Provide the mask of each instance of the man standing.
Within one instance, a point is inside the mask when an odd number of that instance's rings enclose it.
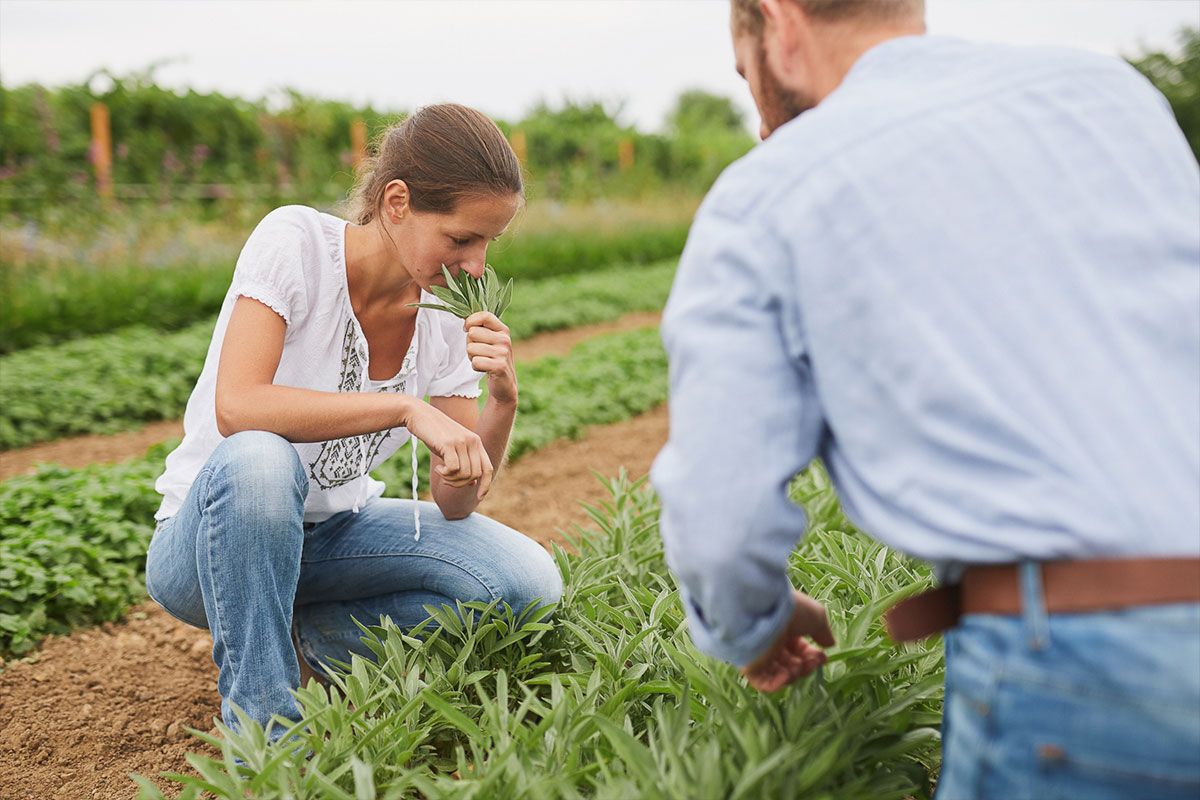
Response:
[[[928,561],[953,586],[897,611],[895,622],[902,638],[947,631],[947,682],[941,798],[1194,797],[1200,792],[1200,188],[1197,165],[1163,98],[1131,68],[1115,59],[1065,50],[984,45],[924,35],[922,0],[733,0],[732,28],[737,64],[761,113],[764,143],[724,173],[697,214],[662,325],[671,365],[671,435],[651,474],[663,504],[662,534],[699,649],[740,666],[751,685],[769,692],[817,669],[834,639],[821,606],[789,585],[784,564],[805,526],[804,513],[786,499],[788,481],[815,456],[823,458],[849,516],[886,544]]]

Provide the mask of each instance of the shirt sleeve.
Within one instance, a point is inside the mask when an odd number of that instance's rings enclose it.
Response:
[[[253,231],[240,253],[230,290],[233,295],[252,298],[266,305],[280,315],[289,326],[307,312],[307,295],[304,271],[304,253],[305,231],[288,206],[269,213]]]
[[[669,360],[670,390],[670,439],[654,463],[651,477],[662,503],[661,530],[668,563],[678,579],[693,640],[700,651],[740,666],[750,663],[768,647],[785,626],[792,609],[792,587],[786,575],[786,561],[806,527],[806,514],[787,497],[788,483],[816,455],[825,429],[800,331],[798,303],[786,248],[766,230],[704,210],[695,221],[669,298],[662,329]]]
[[[453,316],[451,324],[442,326],[442,330],[447,346],[445,357],[442,361],[438,372],[429,385],[428,391],[429,397],[442,397],[457,396],[476,399],[481,393],[480,382],[484,374],[474,370],[466,351],[466,336],[462,328],[462,321]],[[445,312],[432,312],[442,316]]]

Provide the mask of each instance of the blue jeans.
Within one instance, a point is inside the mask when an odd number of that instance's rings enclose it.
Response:
[[[968,615],[946,637],[947,678],[943,731],[943,764],[937,791],[938,800],[998,799],[1015,800],[1200,798],[1200,604],[1132,608],[1118,612],[1046,615],[1037,566],[1022,564],[1022,616]]]
[[[423,605],[502,600],[519,611],[534,602],[555,603],[562,595],[562,579],[552,558],[537,542],[478,513],[458,521],[447,521],[433,503],[419,503],[423,534],[418,542],[413,537],[413,501],[383,498],[370,501],[357,513],[343,512],[315,525],[302,522],[309,478],[293,447],[284,438],[265,432],[242,432],[228,438],[218,446],[196,478],[180,511],[157,526],[147,557],[146,584],[150,597],[180,621],[211,630],[223,721],[237,727],[230,703],[235,703],[264,726],[274,714],[294,720],[299,712],[289,690],[299,685],[299,667],[291,636],[294,621],[302,655],[316,669],[331,659],[349,661],[351,652],[371,657],[350,617],[374,625],[385,614],[403,629],[417,625],[427,618]]]

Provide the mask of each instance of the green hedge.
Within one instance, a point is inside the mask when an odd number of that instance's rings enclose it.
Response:
[[[86,264],[52,268],[38,265],[0,269],[0,354],[86,337],[136,325],[170,332],[208,319],[220,309],[235,267],[231,263],[179,266],[138,265],[122,269],[96,268]],[[489,258],[500,274],[522,281],[601,270],[614,265],[645,264],[679,256],[686,240],[688,224],[651,224],[587,231],[527,233],[493,246]]]

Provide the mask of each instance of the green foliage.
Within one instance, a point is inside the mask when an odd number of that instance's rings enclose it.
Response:
[[[505,320],[515,340],[527,338],[535,334],[613,320],[628,312],[661,310],[666,302],[675,273],[676,261],[641,266],[623,267],[597,272],[569,275],[533,282],[522,282],[513,306],[508,310]]]
[[[0,451],[76,434],[113,432],[134,427],[144,422],[180,416],[202,368],[215,321],[211,318],[169,335],[139,327],[54,346],[35,348],[0,357]],[[523,283],[506,320],[516,340],[541,332],[614,319],[625,312],[661,309],[669,290],[674,262]]]
[[[1130,63],[1146,76],[1163,94],[1170,104],[1177,120],[1187,139],[1195,156],[1200,160],[1200,28],[1186,26],[1178,34],[1179,49],[1177,53],[1158,51],[1144,53],[1136,58],[1130,59]]]
[[[117,196],[121,201],[187,199],[216,204],[253,198],[284,202],[331,203],[342,198],[353,183],[352,121],[363,118],[371,141],[378,140],[388,125],[405,115],[309,97],[288,89],[269,101],[226,97],[215,93],[177,92],[155,85],[152,67],[141,73],[122,77],[103,72],[104,86],[99,81],[50,89],[38,85],[0,86],[0,173],[6,188],[0,195],[0,212],[36,217],[67,207],[86,208],[94,204],[96,189],[91,165],[89,108],[97,100],[109,107],[113,148],[113,177]],[[643,133],[618,121],[620,108],[608,109],[602,103],[566,101],[559,109],[541,104],[520,120],[498,123],[507,134],[520,128],[527,136],[527,166],[534,195],[558,199],[640,194],[667,186],[706,190],[721,167],[745,153],[754,144],[744,130],[722,140],[720,160],[704,172],[674,172],[676,164],[694,161],[686,153],[697,146],[696,141],[678,142],[671,137]],[[637,158],[632,169],[619,168],[618,142],[632,141]]]
[[[730,98],[713,94],[701,89],[691,89],[682,93],[667,117],[668,129],[674,132],[723,131],[745,134],[746,124],[742,111],[738,109]]]
[[[43,264],[0,268],[0,354],[138,325],[161,330],[174,330],[205,320],[219,310],[233,274],[233,261],[214,265],[165,267],[152,263],[117,269],[94,269],[85,264],[49,268]],[[646,224],[614,229],[603,227],[588,231],[528,233],[492,247],[496,270],[507,278],[530,280],[607,268],[615,264],[643,264],[679,256],[687,236],[687,224]]]
[[[577,438],[586,426],[611,423],[649,410],[667,399],[667,361],[657,327],[599,337],[582,342],[568,356],[539,359],[519,372],[521,382],[518,409],[519,424],[510,438],[509,456],[515,458],[562,437]]]
[[[747,688],[734,669],[698,654],[690,643],[676,586],[668,575],[658,534],[656,501],[646,489],[622,476],[609,483],[612,500],[590,511],[595,528],[580,532],[572,552],[555,548],[566,591],[552,617],[477,604],[429,610],[436,627],[422,638],[399,630],[386,619],[365,629],[365,641],[375,656],[336,669],[331,689],[313,682],[296,692],[305,718],[277,742],[270,742],[261,727],[243,718],[238,734],[222,726],[218,737],[197,734],[220,750],[220,758],[188,756],[197,774],[172,776],[188,799],[209,792],[217,798],[589,798],[927,798],[938,755],[942,661],[937,644],[894,647],[883,638],[878,617],[882,600],[927,585],[929,573],[847,527],[822,471],[816,466],[799,481],[797,493],[807,498],[814,529],[791,563],[791,575],[826,605],[839,642],[821,673],[771,696]],[[148,780],[140,779],[142,800],[165,797]]]
[[[599,225],[593,230],[576,230],[566,234],[551,232],[515,236],[511,241],[498,243],[489,250],[489,259],[501,276],[522,279],[538,279],[558,275],[588,272],[616,265],[644,264],[678,257],[684,250],[690,223],[668,224],[636,224],[623,226],[615,231]]]
[[[285,92],[283,110],[271,112],[265,100],[251,101],[213,93],[177,92],[153,84],[153,68],[139,74],[118,76],[103,72],[92,77],[109,85],[94,93],[87,83],[52,89],[30,84],[12,88],[0,87],[0,170],[9,189],[0,200],[0,210],[36,215],[51,206],[95,204],[95,190],[90,151],[90,106],[102,101],[109,109],[113,150],[112,172],[119,198],[165,200],[177,195],[184,187],[204,187],[203,197],[218,201],[240,192],[282,200],[293,195],[333,198],[345,192],[352,181],[350,123],[360,116],[376,134],[400,114],[386,116],[377,111]]]
[[[463,271],[456,280],[443,263],[442,270],[447,287],[431,286],[431,291],[443,303],[439,304],[412,304],[412,306],[450,313],[464,320],[476,313],[488,311],[498,318],[502,316],[512,299],[513,282],[511,278],[502,286],[493,268],[487,265],[481,278],[476,278]]]
[[[0,449],[10,449],[74,434],[113,432],[134,427],[143,422],[180,416],[202,368],[214,323],[210,319],[168,335],[141,326],[56,346],[33,348],[0,358]]]
[[[78,625],[117,619],[128,606],[144,594],[142,572],[151,519],[159,500],[151,485],[159,470],[159,459],[143,460],[123,465],[74,470],[43,468],[37,475],[12,479],[0,485],[0,653],[25,653],[45,634],[63,633]]]
[[[208,317],[220,308],[232,275],[232,265],[221,264],[170,269],[151,266],[131,266],[118,270],[96,270],[81,266],[56,269],[30,268],[0,268],[0,355],[34,346],[51,344],[137,325],[164,331],[176,330]]]

